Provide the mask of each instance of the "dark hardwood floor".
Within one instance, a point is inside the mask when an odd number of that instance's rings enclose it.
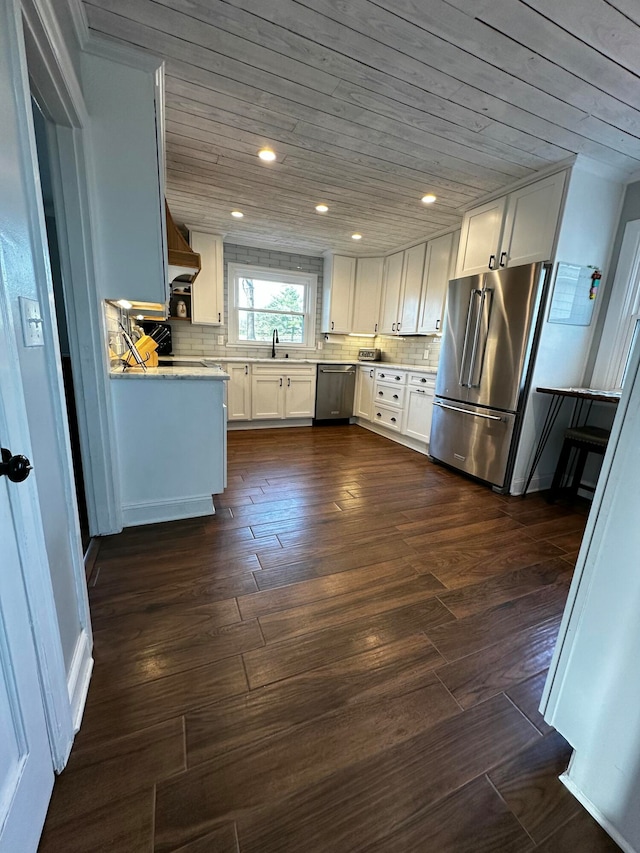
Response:
[[[40,849],[41,853],[239,853],[443,853],[528,851],[597,853],[619,849],[557,781],[571,754],[568,746],[536,711],[586,518],[586,510],[546,504],[542,497],[506,498],[431,463],[427,458],[353,425],[229,433],[229,489],[215,500],[217,516],[133,529],[102,541],[90,583],[96,664],[84,720],[67,769],[57,781]]]

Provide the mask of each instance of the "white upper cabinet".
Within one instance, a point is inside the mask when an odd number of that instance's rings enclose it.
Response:
[[[329,332],[347,334],[351,331],[353,314],[356,262],[356,258],[335,255],[325,257],[323,276],[322,332]]]
[[[379,332],[385,334],[392,334],[397,332],[398,310],[402,279],[404,252],[398,252],[386,257],[384,263],[383,283],[379,327]]]
[[[223,255],[223,240],[220,236],[194,231],[190,231],[190,245],[194,252],[200,254],[201,260],[201,270],[191,287],[192,301],[192,324],[222,325],[224,321]]]
[[[507,195],[468,211],[463,219],[456,271],[458,277],[485,272],[489,269],[496,269],[528,263],[551,260],[563,196],[566,173],[561,172],[521,188]]]
[[[409,249],[404,252],[404,260],[400,301],[398,307],[398,321],[396,329],[400,334],[416,334],[418,327],[419,311],[426,251],[426,244],[422,243]]]
[[[376,334],[378,331],[383,268],[384,258],[358,258],[356,265],[354,306],[352,326],[352,332],[358,334]]]
[[[101,296],[108,298],[126,298],[132,301],[163,303],[168,301],[164,204],[164,157],[162,131],[159,122],[163,113],[161,72],[138,69],[87,53],[81,53],[82,83],[89,116],[87,130],[92,157],[91,188],[95,206],[92,218],[99,241],[98,277]]]
[[[413,334],[417,332],[426,244],[422,243],[407,250],[390,255],[385,260],[383,290],[379,331],[384,334]]]
[[[457,277],[485,272],[491,268],[496,268],[507,197],[503,197],[482,205],[469,211],[464,215],[459,246],[458,263],[456,273]]]
[[[442,331],[443,309],[447,291],[448,281],[452,276],[460,233],[456,231],[427,242],[418,332],[422,334],[436,334]]]
[[[551,260],[562,201],[566,174],[562,172],[513,192],[509,195],[503,235],[497,265],[501,267]]]

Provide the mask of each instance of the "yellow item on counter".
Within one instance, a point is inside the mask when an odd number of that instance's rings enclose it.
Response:
[[[158,367],[158,355],[156,351],[158,345],[154,339],[148,335],[144,335],[135,342],[135,346],[140,356],[142,362],[148,367]],[[122,358],[127,366],[137,366],[138,364],[133,353],[129,352]]]

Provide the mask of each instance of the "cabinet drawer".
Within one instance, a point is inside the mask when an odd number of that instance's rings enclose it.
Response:
[[[375,386],[374,395],[374,404],[383,403],[390,406],[400,408],[404,407],[405,387],[377,382]]]
[[[376,381],[379,381],[389,383],[395,383],[401,385],[406,384],[406,372],[399,370],[376,368],[375,375]]]
[[[410,373],[408,379],[408,385],[416,387],[421,387],[435,389],[435,375],[427,375],[419,373]]]
[[[381,424],[387,428],[400,432],[402,424],[402,412],[389,407],[379,405],[374,400],[374,407],[372,421]]]
[[[285,360],[279,360],[272,364],[253,364],[251,370],[253,375],[270,375],[298,377],[316,376],[316,365],[300,365],[290,364]]]

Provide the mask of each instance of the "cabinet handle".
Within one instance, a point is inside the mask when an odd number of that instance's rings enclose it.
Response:
[[[335,325],[333,320],[331,323],[331,329],[333,330]]]
[[[281,376],[280,381],[280,387],[283,387],[283,379]]]
[[[375,370],[371,369],[369,374],[371,379],[374,375],[374,371]]]
[[[501,253],[500,257],[499,266],[502,268],[506,266],[507,252],[505,251]]]
[[[426,394],[426,393],[425,389],[420,388],[416,388],[415,391],[418,393]]]
[[[396,418],[395,417],[391,417],[390,421],[394,423],[396,422]]]
[[[248,365],[245,365],[245,375],[248,375]]]
[[[221,314],[219,311],[218,316],[218,322],[221,323]]]
[[[495,264],[496,258],[495,254],[491,254],[489,259],[488,268],[491,270],[495,269]]]
[[[399,332],[401,327],[401,323],[399,321],[397,324],[397,331]]]
[[[395,322],[393,323],[392,324],[392,332],[395,332],[395,328],[396,324]]]
[[[378,329],[378,323],[376,323],[374,327],[374,333],[377,333]]]
[[[289,376],[288,378],[288,387],[292,386],[291,385],[291,380]]]
[[[436,331],[439,331],[440,327],[441,321],[442,320],[438,319],[435,326]]]

